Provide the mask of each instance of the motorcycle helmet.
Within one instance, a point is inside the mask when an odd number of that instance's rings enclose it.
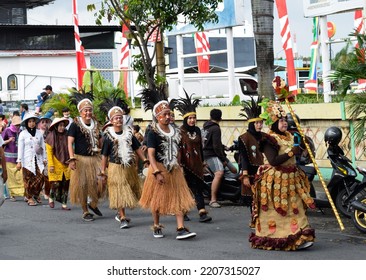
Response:
[[[291,114],[292,113],[287,113],[286,115],[288,127],[289,132],[290,131],[296,131],[298,130],[296,126],[295,122]],[[298,123],[300,123],[300,119],[298,115],[295,115],[297,119]]]
[[[332,126],[333,127],[329,127],[325,132],[324,139],[325,143],[327,143],[334,146],[339,144],[342,138],[342,132],[338,127]]]

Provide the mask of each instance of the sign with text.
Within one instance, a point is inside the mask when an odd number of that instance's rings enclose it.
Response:
[[[364,0],[303,0],[304,14],[305,17],[312,17],[329,15],[353,10],[363,8],[365,4]]]

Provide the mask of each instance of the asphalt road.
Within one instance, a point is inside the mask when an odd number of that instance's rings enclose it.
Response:
[[[160,220],[165,226],[164,232],[166,236],[161,239],[155,239],[150,228],[152,221],[151,214],[138,208],[127,212],[132,221],[129,229],[120,229],[119,224],[114,218],[116,212],[108,208],[108,202],[104,201],[100,207],[104,217],[96,217],[95,222],[86,222],[81,219],[82,210],[78,207],[71,205],[72,211],[62,211],[58,203],[54,209],[49,208],[46,202],[35,207],[30,207],[23,201],[11,202],[7,199],[0,209],[0,260],[366,260],[366,235],[359,233],[348,219],[341,218],[346,230],[341,231],[336,219],[331,210],[327,208],[323,214],[315,209],[308,212],[310,223],[316,231],[316,244],[307,250],[291,252],[269,251],[251,249],[248,240],[251,230],[248,226],[249,218],[249,209],[229,202],[224,202],[222,208],[214,209],[207,208],[214,220],[207,224],[199,223],[196,211],[189,212],[192,221],[186,222],[186,226],[197,233],[197,237],[189,240],[179,241],[175,239],[175,218],[171,216],[165,216]]]

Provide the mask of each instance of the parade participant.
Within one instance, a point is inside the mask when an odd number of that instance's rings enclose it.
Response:
[[[263,125],[263,119],[258,116],[261,114],[261,106],[257,105],[263,100],[259,97],[256,101],[251,97],[251,101],[243,101],[243,107],[239,116],[245,117],[248,122],[248,128],[246,132],[238,137],[239,167],[241,171],[240,178],[242,182],[242,191],[243,201],[247,206],[251,206],[252,202],[252,196],[251,185],[253,184],[255,175],[257,173],[258,167],[264,163],[264,159],[263,155],[259,150],[259,144],[263,137],[264,132],[261,132]]]
[[[173,101],[175,107],[181,114],[183,118],[183,124],[180,128],[181,136],[180,150],[181,158],[180,156],[181,164],[184,169],[184,174],[188,185],[192,192],[193,192],[199,216],[199,222],[208,222],[212,220],[205,208],[203,192],[205,184],[203,177],[204,177],[203,172],[204,167],[202,145],[201,129],[196,126],[197,119],[196,108],[201,100],[197,99],[192,102],[186,91],[186,98],[182,98]]]
[[[51,118],[53,112],[47,112],[45,115],[41,116],[37,125],[37,129],[42,133],[43,137],[44,141],[45,140],[48,134],[50,125],[52,121]],[[46,160],[46,162],[43,174],[44,176],[44,187],[43,192],[44,198],[48,200],[49,198],[51,186],[49,181],[48,174],[48,163]],[[42,201],[41,197],[37,198],[37,202],[39,203],[43,202]]]
[[[8,176],[7,184],[8,192],[9,190],[10,201],[15,202],[17,197],[23,197],[25,193],[23,178],[22,170],[18,170],[16,166],[16,161],[18,157],[18,139],[20,131],[21,117],[16,115],[12,117],[10,126],[5,129],[2,134],[4,141],[4,150],[6,165],[7,172]]]
[[[74,93],[70,100],[76,105],[80,115],[75,118],[68,131],[68,149],[70,158],[68,162],[71,170],[70,179],[70,199],[71,203],[81,205],[83,213],[82,218],[85,221],[94,221],[94,215],[88,212],[88,206],[97,216],[103,216],[98,207],[98,201],[104,194],[98,187],[98,179],[96,175],[100,173],[101,155],[100,157],[101,136],[96,119],[93,116],[93,111],[92,96],[89,94]],[[88,204],[88,197],[92,200]]]
[[[148,164],[148,162],[140,148],[140,144],[133,134],[133,130],[131,126],[123,126],[124,117],[122,108],[124,103],[121,99],[113,99],[115,100],[106,99],[101,105],[102,110],[107,111],[109,120],[112,125],[106,128],[103,139],[101,171],[101,176],[106,177],[109,197],[109,207],[117,210],[116,220],[120,221],[120,229],[128,228],[131,220],[127,218],[125,208],[134,208],[138,206],[138,202],[141,196],[142,184],[137,172],[136,164],[135,151],[138,157]]]
[[[153,120],[147,141],[148,153],[150,164],[144,184],[142,195],[140,201],[141,206],[151,210],[153,218],[153,235],[156,239],[164,237],[162,230],[163,226],[160,223],[160,215],[169,215],[174,214],[176,218],[177,228],[177,234],[176,239],[181,240],[197,236],[196,233],[189,231],[184,225],[184,213],[188,212],[194,205],[194,201],[193,196],[186,183],[181,167],[179,166],[178,157],[180,138],[180,134],[179,129],[170,124],[170,113],[169,104],[166,99],[162,90],[156,91],[146,89],[142,91],[142,103],[146,111],[152,109]]]
[[[48,85],[44,88],[43,89],[44,91],[37,96],[37,99],[38,101],[36,105],[36,110],[35,108],[36,113],[34,114],[38,115],[40,113],[41,109],[41,107],[47,100],[51,95],[52,93],[52,86]]]
[[[67,205],[70,177],[70,171],[67,162],[69,160],[68,147],[68,142],[66,126],[68,125],[69,121],[64,118],[55,118],[49,128],[49,132],[45,140],[46,146],[48,166],[48,178],[50,186],[50,191],[48,201],[50,208],[54,208],[56,201],[62,203],[62,210],[71,210]]]
[[[73,120],[70,114],[70,109],[68,107],[64,107],[62,110],[63,117],[67,119],[68,119],[69,123],[66,128],[68,130],[70,126],[73,121]]]
[[[311,228],[305,211],[308,207],[315,208],[314,202],[309,193],[310,186],[307,178],[303,171],[297,167],[294,155],[300,152],[300,148],[294,145],[294,140],[292,135],[287,130],[286,114],[280,104],[274,101],[269,101],[266,99],[261,104],[264,109],[264,113],[260,115],[270,127],[269,133],[260,144],[261,149],[269,163],[259,167],[256,180],[253,187],[253,215],[255,226],[255,233],[251,233],[249,238],[252,248],[271,250],[286,250],[284,251],[304,249],[313,245],[315,235],[315,231]]]
[[[4,184],[6,183],[7,179],[7,173],[6,164],[3,147],[4,142],[2,137],[0,135],[0,152],[1,168],[0,173],[1,171],[0,180],[0,207],[1,207],[5,200],[4,194],[5,188]]]
[[[34,113],[26,113],[24,117],[22,124],[25,128],[19,135],[18,144],[17,170],[22,170],[26,198],[29,206],[36,206],[37,204],[36,200],[39,199],[44,182],[43,172],[46,161],[46,156],[45,145],[42,133],[35,127],[38,120]]]

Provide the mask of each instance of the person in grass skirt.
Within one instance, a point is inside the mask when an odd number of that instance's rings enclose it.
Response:
[[[115,219],[119,221],[121,229],[129,228],[130,223],[130,219],[126,217],[126,213],[125,208],[134,208],[138,206],[138,202],[141,196],[142,188],[142,182],[138,174],[136,166],[136,162],[135,152],[146,165],[148,162],[140,148],[141,144],[133,134],[133,130],[131,126],[127,125],[123,125],[124,117],[122,106],[118,106],[123,100],[114,100],[106,99],[101,106],[104,110],[108,112],[108,118],[112,126],[108,126],[104,131],[102,151],[101,175],[107,182],[109,198],[109,207],[118,211]],[[116,104],[117,106],[111,106]]]
[[[152,110],[153,116],[153,120],[151,128],[149,132],[147,141],[148,157],[150,164],[144,184],[142,195],[140,201],[140,207],[151,210],[153,218],[153,235],[156,239],[164,237],[162,230],[163,226],[160,223],[160,215],[175,215],[177,226],[177,234],[176,239],[179,240],[195,237],[196,233],[189,231],[184,224],[184,213],[188,212],[195,204],[192,194],[186,183],[182,169],[179,164],[178,159],[180,136],[180,130],[169,123],[171,119],[169,104],[165,99],[163,91],[155,91],[146,89],[142,91],[142,100],[145,110]]]
[[[185,178],[188,185],[192,192],[193,192],[199,216],[199,222],[210,222],[212,219],[205,208],[205,205],[203,193],[205,186],[203,171],[204,171],[201,130],[196,125],[197,120],[196,107],[199,105],[200,99],[192,100],[185,91],[186,97],[174,100],[172,102],[175,108],[180,112],[183,117],[183,124],[180,128],[181,136],[180,150],[181,156],[181,165],[183,166]],[[185,219],[189,219],[186,214]]]
[[[71,170],[70,179],[70,203],[82,205],[81,206],[83,212],[82,219],[87,222],[94,221],[94,215],[89,212],[88,208],[94,212],[97,216],[103,216],[98,207],[99,200],[106,194],[105,190],[98,182],[98,175],[101,170],[101,157],[100,153],[101,141],[101,134],[99,129],[97,120],[93,117],[93,106],[92,101],[93,97],[89,94],[74,93],[72,97],[70,98],[72,102],[77,103],[77,108],[80,115],[75,118],[68,131],[68,149],[70,157],[68,161]],[[90,202],[87,201],[89,197]]]
[[[260,145],[260,149],[264,154],[268,162],[259,167],[253,187],[253,211],[252,215],[255,227],[255,232],[251,233],[249,239],[252,248],[270,250],[282,250],[286,251],[304,249],[312,246],[315,238],[315,231],[310,226],[306,213],[307,208],[315,208],[314,202],[309,193],[310,187],[307,177],[303,171],[297,167],[295,155],[302,151],[299,147],[294,145],[294,138],[287,130],[286,114],[279,102],[264,100],[262,103],[265,112],[260,115],[270,127],[270,131],[265,136]]]
[[[69,123],[69,120],[65,118],[55,118],[52,122],[49,128],[49,131],[45,139],[48,163],[48,178],[50,186],[50,191],[48,201],[50,208],[54,208],[56,201],[62,204],[62,210],[71,210],[67,205],[70,179],[70,171],[67,162],[69,160],[67,131],[66,128]]]

